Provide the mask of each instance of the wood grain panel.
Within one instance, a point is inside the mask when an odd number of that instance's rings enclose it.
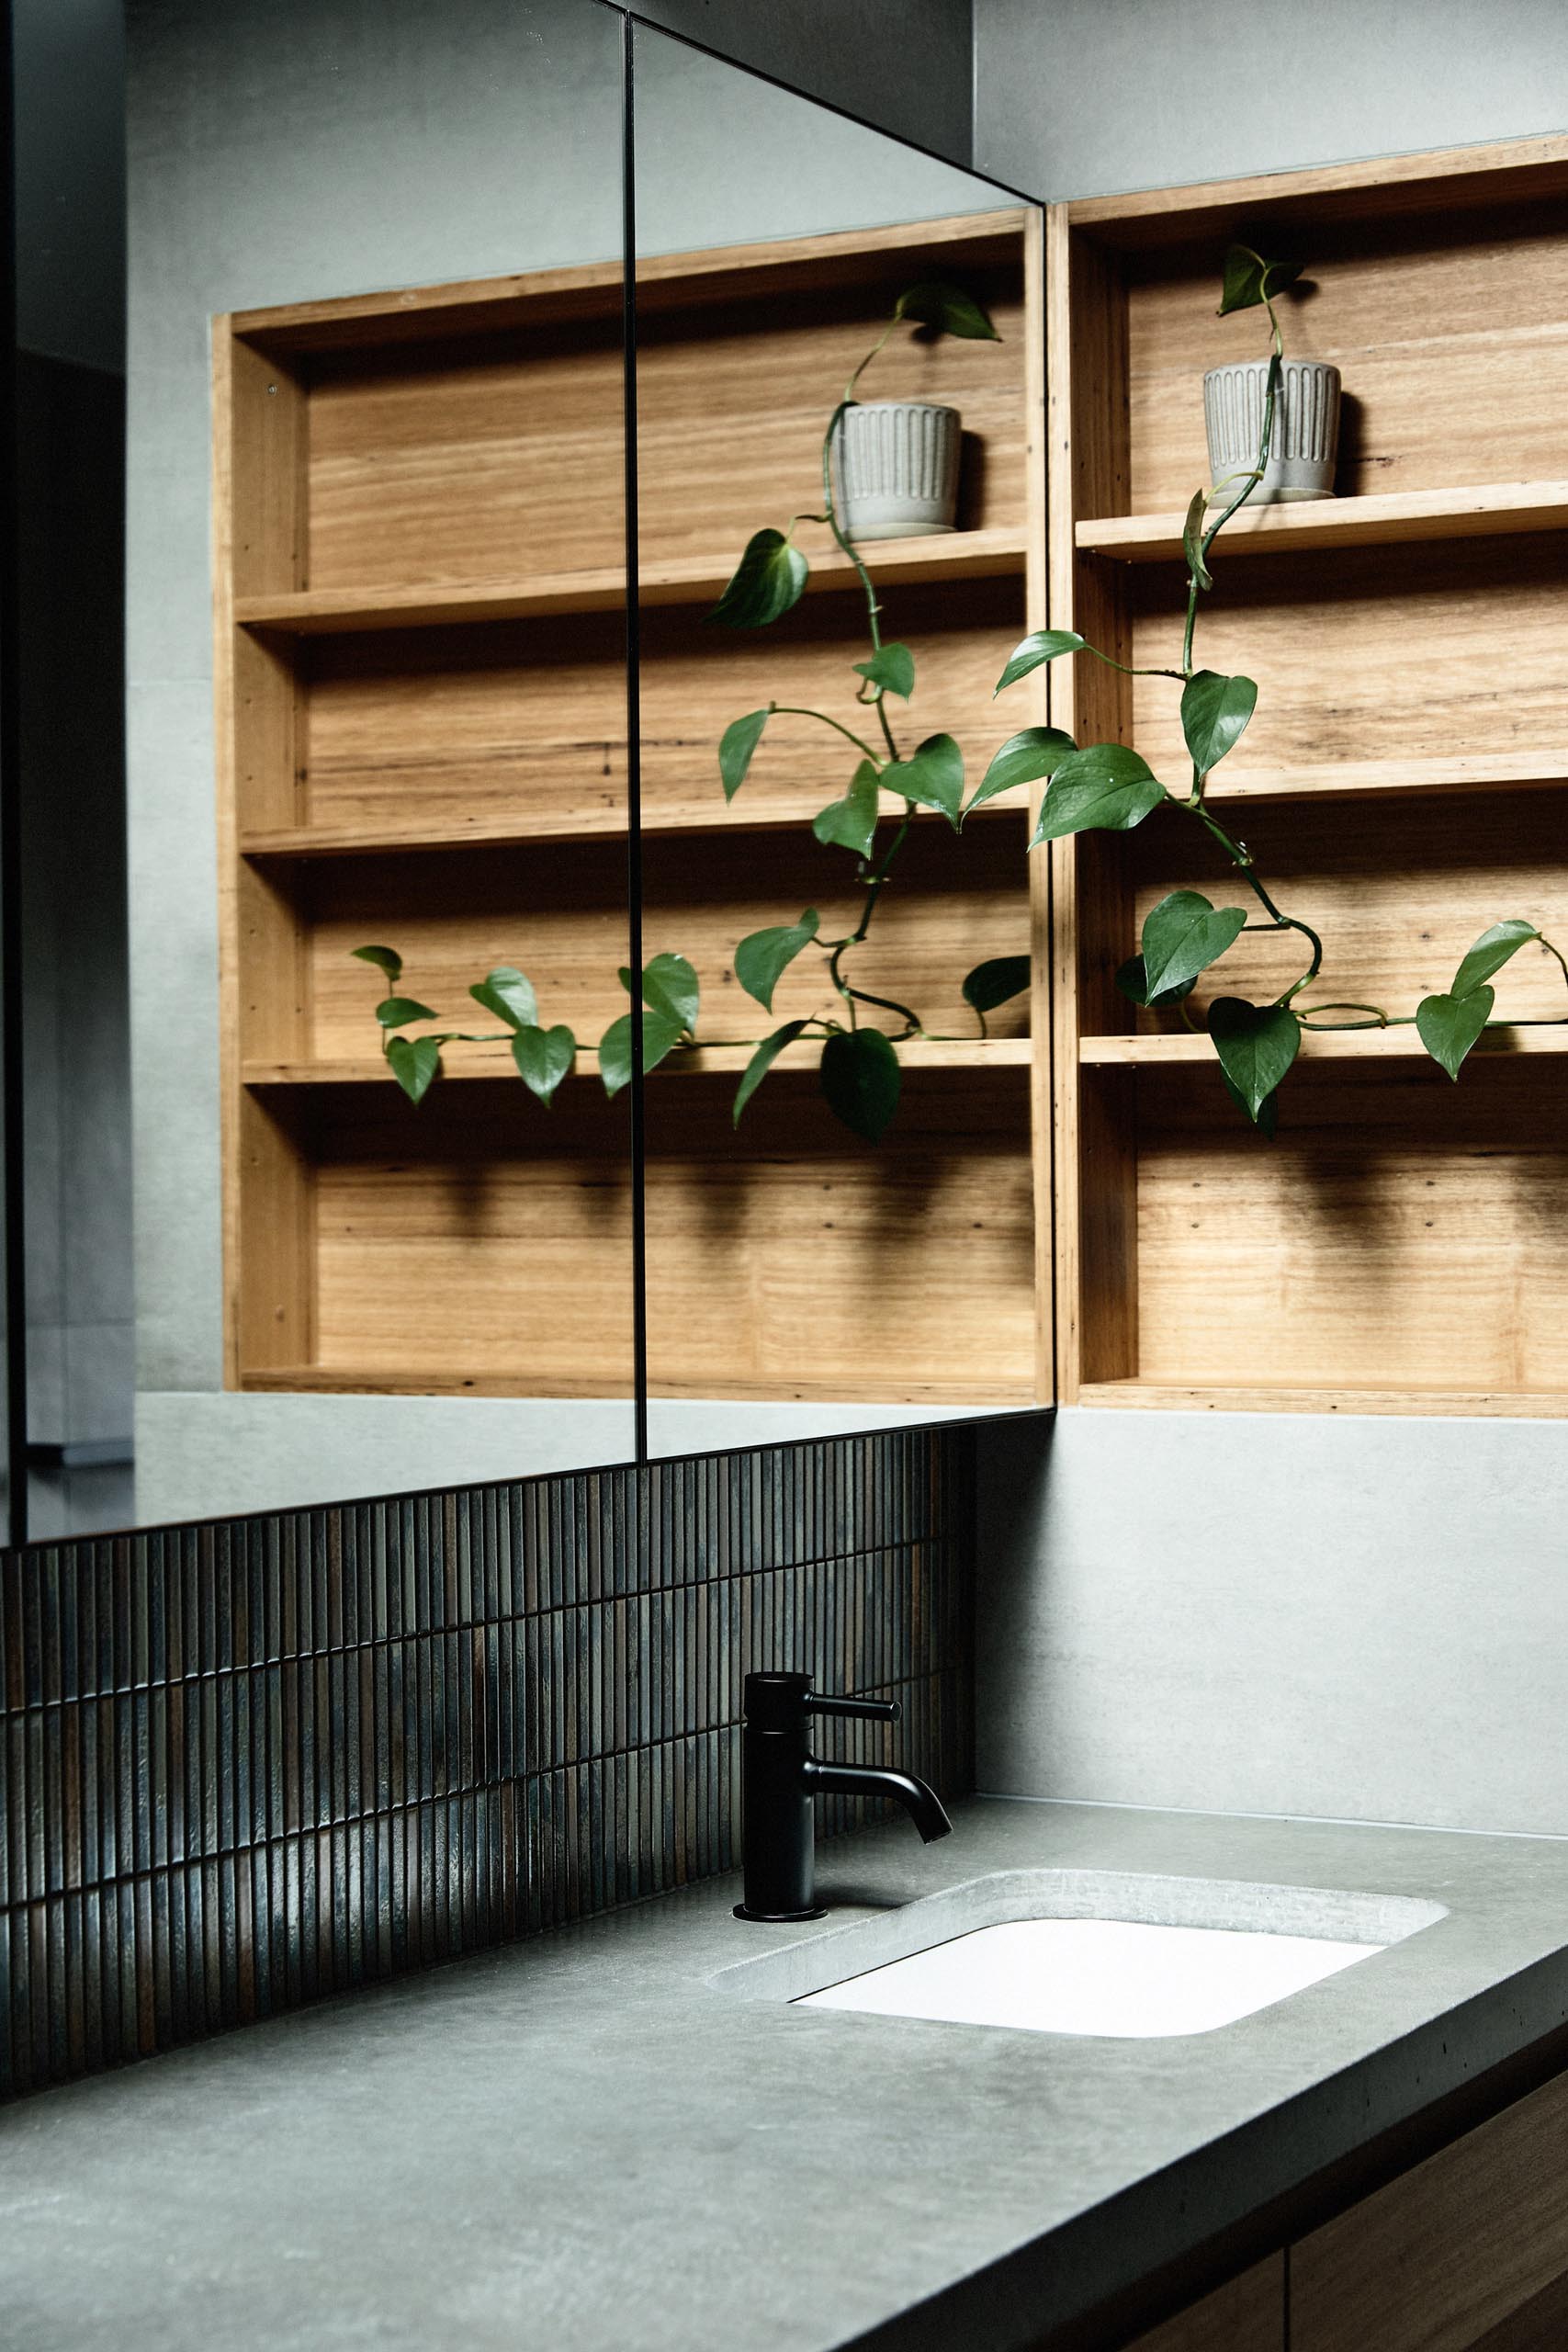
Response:
[[[299,648],[304,698],[306,822],[323,831],[353,831],[368,841],[419,827],[481,832],[513,823],[547,822],[566,830],[626,820],[625,623],[617,613],[514,623],[325,638]]]
[[[871,272],[869,283],[825,291],[793,314],[770,300],[736,303],[697,321],[675,312],[638,323],[638,476],[640,552],[654,564],[728,546],[737,559],[750,534],[767,522],[783,528],[794,513],[821,512],[820,447],[823,433],[846,380],[882,331],[898,294],[923,274],[917,258],[900,257],[898,266]],[[958,522],[968,528],[1016,523],[1024,506],[1026,458],[1021,257],[1007,269],[967,266],[963,247],[942,254],[941,267],[985,302],[1003,339],[1001,345],[899,332],[860,388],[864,399],[921,399],[959,407],[964,427]],[[804,525],[798,541],[808,554],[833,544],[823,525]]]
[[[488,1024],[466,997],[468,985],[497,962],[519,964],[534,980],[547,1022],[564,1021],[591,1043],[627,1005],[616,976],[627,955],[624,857],[615,842],[543,844],[476,860],[459,855],[337,862],[310,870],[300,882],[315,1057],[356,1058],[375,1051],[378,975],[351,952],[372,939],[397,947],[405,958],[404,987],[448,1023]],[[700,1034],[711,1043],[760,1038],[776,1025],[830,1007],[824,957],[815,950],[796,960],[777,987],[771,1016],[738,988],[732,951],[750,932],[795,918],[808,903],[819,908],[825,934],[842,937],[858,921],[860,896],[851,855],[789,836],[770,836],[765,859],[745,834],[705,841],[700,857],[659,841],[645,851],[644,932],[647,953],[679,952],[694,961],[705,989]],[[870,991],[912,1004],[934,1034],[977,1037],[977,1023],[959,994],[963,975],[987,956],[1027,952],[1030,922],[1021,830],[1000,821],[955,836],[940,824],[912,833],[853,977]],[[1022,1035],[1028,1017],[1023,997],[989,1017],[993,1036]],[[256,1058],[288,1058],[258,1046]]]
[[[1138,2337],[1126,2352],[1285,2352],[1284,2256],[1276,2254],[1157,2328]]]
[[[1245,839],[1276,902],[1318,929],[1326,945],[1323,973],[1303,1001],[1352,1001],[1409,1015],[1424,995],[1447,989],[1463,955],[1480,933],[1504,917],[1525,916],[1568,953],[1568,872],[1560,862],[1568,830],[1568,792],[1561,788],[1509,798],[1505,824],[1495,799],[1461,794],[1373,800],[1348,812],[1341,803],[1261,802],[1245,814]],[[1142,922],[1156,899],[1176,887],[1203,890],[1217,903],[1261,910],[1220,849],[1192,820],[1176,811],[1160,811],[1127,840],[1132,917],[1120,953],[1134,954]],[[1199,984],[1194,1008],[1224,992],[1263,1001],[1285,989],[1303,970],[1307,954],[1298,933],[1246,933]],[[1494,979],[1498,1020],[1537,1021],[1568,1018],[1568,992],[1560,966],[1533,944],[1521,950]],[[1128,1008],[1116,1025],[1156,1033],[1175,1028],[1171,1017]]]
[[[1491,1057],[1468,1068],[1459,1088],[1433,1065],[1303,1064],[1282,1092],[1279,1136],[1272,1146],[1247,1130],[1225,1098],[1217,1069],[1138,1071],[1139,1378],[1148,1382],[1273,1388],[1568,1391],[1568,1242],[1561,1212],[1568,1173],[1568,1110],[1559,1091],[1540,1084],[1541,1062]]]
[[[1561,474],[1562,442],[1558,422],[1568,396],[1568,314],[1561,272],[1562,206],[1560,201],[1476,214],[1438,214],[1414,221],[1294,227],[1292,249],[1309,262],[1310,287],[1284,296],[1281,317],[1288,354],[1339,366],[1346,397],[1337,488],[1342,493],[1431,490],[1474,482],[1523,482]],[[1129,302],[1129,379],[1132,433],[1131,511],[1183,505],[1208,475],[1201,380],[1206,368],[1267,354],[1267,334],[1255,315],[1215,316],[1223,238],[1209,248],[1167,258],[1133,280]],[[1463,420],[1484,420],[1484,430],[1464,430]]]
[[[533,1394],[630,1394],[632,1308],[627,1110],[595,1089],[574,1090],[547,1114],[515,1083],[444,1095],[439,1088],[418,1108],[379,1089],[329,1090],[321,1104],[313,1152],[317,1341],[310,1357],[325,1370],[385,1371],[417,1387],[437,1377],[490,1378]]]
[[[1294,2352],[1504,2352],[1547,2340],[1539,2298],[1568,2273],[1568,2203],[1562,2191],[1568,2163],[1568,2078],[1558,2077],[1291,2249],[1291,2344]]]
[[[773,628],[754,632],[708,628],[696,615],[659,612],[643,616],[642,737],[643,810],[655,825],[674,819],[701,819],[723,834],[728,820],[785,818],[805,821],[846,790],[861,755],[842,737],[815,720],[784,715],[771,720],[732,812],[726,809],[716,757],[718,741],[729,721],[771,701],[820,709],[865,740],[875,723],[854,695],[861,683],[850,664],[869,655],[863,599],[837,594],[807,600]],[[1007,655],[1024,630],[1023,582],[1002,580],[888,589],[883,596],[885,639],[907,640],[917,661],[916,693],[908,707],[892,704],[892,724],[906,752],[932,731],[953,732],[964,747],[971,788],[1001,742],[1033,715],[1012,699],[992,705],[992,692]]]
[[[612,568],[625,561],[621,452],[622,354],[619,320],[584,322],[570,332],[548,329],[386,352],[331,355],[315,362],[310,398],[309,551],[305,585],[314,589],[472,581],[583,567]]]
[[[1204,666],[1253,677],[1259,688],[1256,716],[1226,767],[1288,773],[1294,762],[1320,770],[1326,763],[1524,755],[1561,764],[1568,740],[1562,647],[1568,633],[1568,571],[1557,539],[1547,537],[1427,549],[1416,564],[1397,551],[1344,550],[1329,557],[1254,558],[1226,571],[1215,555],[1215,591],[1202,604],[1196,656]],[[1159,774],[1179,784],[1190,771],[1180,736],[1178,690],[1168,681],[1149,677],[1134,683],[1134,739]],[[1179,662],[1182,605],[1175,577],[1154,568],[1135,575],[1134,662]]]
[[[770,1078],[734,1130],[728,1086],[694,1078],[656,1076],[648,1088],[649,1386],[654,1395],[803,1396],[926,1403],[1030,1403],[1034,1395],[1033,1231],[1027,1069],[1021,1067],[951,1080],[908,1072],[896,1124],[879,1147],[858,1142],[826,1111],[810,1071]]]

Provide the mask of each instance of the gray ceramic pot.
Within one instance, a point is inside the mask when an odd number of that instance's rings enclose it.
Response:
[[[1325,499],[1333,495],[1338,435],[1341,379],[1337,368],[1325,363],[1288,359],[1283,363],[1280,401],[1277,404],[1269,463],[1262,481],[1248,493],[1248,503]],[[1257,464],[1269,362],[1261,360],[1213,368],[1204,377],[1204,401],[1213,505],[1229,504],[1245,475]]]
[[[953,529],[961,439],[961,419],[956,409],[931,402],[885,401],[851,405],[840,421],[834,446],[840,517],[847,535],[859,541],[944,533]]]

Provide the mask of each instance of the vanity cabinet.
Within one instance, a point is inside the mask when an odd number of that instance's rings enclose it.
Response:
[[[1127,2352],[1285,2352],[1284,2255],[1276,2254],[1156,2329],[1137,2338]]]
[[[1561,2075],[1505,2109],[1336,2217],[1128,2346],[1125,2352],[1560,2352],[1568,2340],[1568,2075]]]

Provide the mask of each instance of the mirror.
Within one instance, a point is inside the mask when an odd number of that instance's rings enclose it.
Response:
[[[18,115],[32,126],[33,203],[23,208],[22,622],[28,1426],[33,1536],[625,1461],[636,1445],[629,1103],[600,1083],[597,1041],[622,1012],[628,937],[621,195],[623,19],[609,6],[395,0],[371,13],[152,0],[129,16],[125,126],[130,196],[122,359],[112,196],[118,178],[117,9],[18,10]]]
[[[1051,1397],[1044,1169],[1037,1273],[1033,1100],[1047,1104],[1043,963],[1044,860],[1026,858],[1028,785],[989,766],[1002,742],[1044,716],[1036,679],[993,705],[998,673],[1027,627],[1043,622],[1040,214],[1010,194],[655,31],[635,34],[641,915],[645,978],[649,1423],[655,1454],[1022,1408]]]

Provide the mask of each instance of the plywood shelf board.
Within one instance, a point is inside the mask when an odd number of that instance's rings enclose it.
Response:
[[[236,598],[234,615],[238,625],[291,635],[333,634],[619,611],[626,600],[625,568],[611,566],[524,579],[297,591]],[[1004,577],[1023,572],[1027,550],[1023,535],[1014,529],[991,526],[881,543],[868,551],[881,583],[897,586],[922,581]],[[637,573],[638,602],[649,607],[716,603],[733,571],[741,548],[728,553],[643,564]],[[808,593],[842,589],[856,582],[854,566],[840,549],[807,546],[810,568]]]
[[[1463,489],[1370,494],[1242,509],[1227,525],[1215,548],[1215,564],[1233,554],[1404,545],[1415,542],[1562,530],[1568,526],[1568,481],[1489,484]],[[1132,562],[1182,560],[1182,513],[1087,518],[1074,527],[1078,550]]]
[[[505,277],[411,287],[232,313],[231,333],[273,353],[321,352],[506,331],[511,327],[620,318],[625,273],[618,258]],[[999,248],[1021,233],[1027,217],[1022,208],[1005,209],[927,221],[638,257],[635,271],[639,307],[650,311],[732,300],[738,288],[786,291],[876,270],[906,252],[942,247]]]
[[[1167,1035],[1086,1035],[1079,1040],[1079,1059],[1084,1066],[1126,1068],[1144,1066],[1217,1065],[1213,1042],[1206,1035],[1178,1034]],[[1410,1059],[1431,1062],[1414,1028],[1305,1032],[1303,1036],[1300,1058],[1304,1061],[1338,1060],[1385,1062]],[[1562,1026],[1510,1024],[1484,1032],[1472,1051],[1476,1056],[1506,1057],[1568,1054],[1568,1024]]]
[[[1477,1418],[1568,1418],[1568,1392],[1403,1387],[1392,1389],[1337,1385],[1332,1388],[1203,1385],[1130,1379],[1081,1385],[1076,1402],[1084,1408],[1163,1411],[1258,1412],[1356,1415],[1450,1415]]]
[[[1032,1057],[1031,1040],[1025,1037],[980,1041],[922,1038],[899,1041],[900,1060],[913,1071],[971,1071],[1028,1069]],[[244,1083],[251,1088],[395,1083],[384,1057],[370,1057],[272,1063],[254,1060],[244,1065]],[[757,1047],[753,1042],[732,1045],[720,1043],[686,1050],[660,1066],[649,1081],[680,1076],[729,1076],[743,1073]],[[446,1049],[445,1076],[453,1080],[487,1080],[516,1085],[520,1082],[503,1047],[487,1055],[484,1048],[457,1046]],[[808,1040],[787,1046],[772,1067],[776,1073],[815,1069],[821,1045]],[[579,1051],[570,1077],[598,1080],[599,1067],[595,1051]]]

